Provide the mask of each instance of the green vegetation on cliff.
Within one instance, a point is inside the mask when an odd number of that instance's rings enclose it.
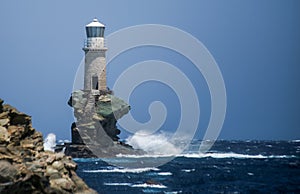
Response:
[[[72,125],[72,145],[66,148],[66,153],[76,157],[114,157],[118,154],[139,154],[144,153],[140,150],[135,150],[130,146],[122,142],[119,142],[119,135],[121,131],[116,127],[117,120],[129,112],[130,106],[121,99],[108,93],[94,96],[93,91],[85,91],[79,90],[73,92],[71,97],[67,103],[72,107],[73,107],[76,120]]]
[[[73,92],[71,97],[68,103],[74,110],[74,115],[77,119],[77,123],[82,123],[85,127],[89,125],[92,130],[96,126],[100,127],[94,122],[99,122],[108,136],[113,140],[116,141],[119,139],[117,135],[120,135],[120,130],[116,126],[117,120],[129,112],[130,106],[125,102],[121,99],[113,95],[108,94],[97,96],[92,95],[91,93],[79,90]],[[73,137],[74,139],[78,139],[77,137]]]

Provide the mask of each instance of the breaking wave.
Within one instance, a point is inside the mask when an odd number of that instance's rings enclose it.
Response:
[[[157,174],[157,175],[164,176],[171,176],[173,174],[170,172],[160,172],[158,173]]]
[[[169,138],[167,134],[162,133],[158,134],[152,134],[150,135],[146,133],[144,135],[142,132],[138,132],[131,136],[126,139],[126,143],[132,146],[136,149],[140,149],[151,155],[167,155],[169,156],[176,155],[182,152],[182,148],[176,146],[170,142],[169,143]]]
[[[56,135],[53,133],[49,133],[46,137],[44,141],[43,146],[45,151],[50,151],[54,152],[55,151],[56,143]]]
[[[180,171],[189,173],[191,172],[194,172],[196,170],[194,169],[183,169]]]
[[[180,155],[181,157],[192,158],[205,158],[209,157],[214,158],[229,158],[246,159],[257,159],[274,158],[293,158],[297,156],[291,155],[270,155],[268,156],[259,154],[257,155],[240,154],[231,152],[229,153],[203,153],[205,154],[199,153],[192,153]]]
[[[291,142],[295,143],[299,143],[300,141],[300,140],[291,140]]]
[[[176,155],[176,157],[195,158],[209,158],[207,157],[216,158],[220,158],[218,159],[227,158],[248,159],[256,159],[275,158],[295,158],[298,156],[292,155],[260,155],[262,154],[254,155],[242,154],[231,152],[227,153],[188,153]],[[151,158],[168,157],[172,157],[175,155],[147,155],[149,154],[143,155],[124,155],[120,154],[116,156],[122,158]]]
[[[160,184],[154,184],[142,183],[138,184],[126,183],[104,183],[104,185],[111,186],[126,186],[135,187],[150,188],[157,188],[161,189],[168,188],[164,185]]]
[[[83,172],[92,173],[141,173],[149,171],[157,171],[160,169],[156,168],[118,168],[114,167],[116,168],[101,169],[93,170],[83,170]]]
[[[133,184],[129,183],[104,183],[104,185],[111,186],[130,186]]]
[[[142,184],[134,184],[130,186],[133,187],[139,187],[148,188],[146,187],[151,188],[163,188],[161,189],[166,188],[168,188],[164,185],[160,184],[150,184],[144,183]]]

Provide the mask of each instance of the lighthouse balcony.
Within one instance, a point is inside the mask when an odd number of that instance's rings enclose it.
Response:
[[[92,49],[99,50],[97,49],[103,50],[107,50],[104,39],[100,38],[91,38],[93,39],[88,39],[84,41],[84,45],[83,49],[86,50],[94,50]]]

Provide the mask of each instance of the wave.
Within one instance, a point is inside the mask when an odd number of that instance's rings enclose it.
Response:
[[[257,159],[276,158],[296,158],[296,156],[294,155],[263,155],[259,154],[255,155],[242,154],[231,152],[225,153],[221,153],[216,152],[212,153],[188,153],[176,155],[147,155],[149,154],[143,155],[126,155],[120,154],[116,156],[119,158],[160,158],[167,157],[165,158],[172,157],[176,157],[195,158],[208,158],[208,157],[220,159],[224,158],[228,158],[247,159]]]
[[[115,156],[118,158],[160,158],[164,157],[167,158],[172,157],[176,157],[176,155],[170,154],[152,154],[136,155],[119,154]]]
[[[56,143],[56,135],[53,133],[49,133],[46,137],[44,141],[43,146],[45,151],[50,151],[54,152],[55,151]]]
[[[143,132],[139,131],[141,132],[136,133],[132,136],[131,136],[126,139],[126,143],[130,145],[135,149],[139,149],[143,150],[147,153],[152,154],[156,154],[161,155],[159,154],[165,155],[169,155],[170,153],[174,155],[181,153],[182,149],[170,142],[169,141],[170,135],[166,134],[167,133],[153,134],[149,135],[147,132]]]
[[[173,174],[170,172],[160,172],[158,173],[157,174],[157,175],[164,176],[171,176]]]
[[[196,170],[194,169],[182,169],[181,171],[189,173],[190,172],[192,172]]]
[[[129,183],[104,183],[104,185],[111,186],[130,186],[133,184]]]
[[[232,152],[228,152],[230,153],[207,153],[203,154],[199,153],[191,153],[180,155],[181,157],[192,158],[207,158],[207,157],[223,159],[221,158],[229,158],[246,159],[258,159],[275,158],[294,158],[297,156],[291,155],[271,155],[267,156],[263,155],[260,154],[256,155],[240,154]]]
[[[162,188],[160,189],[164,188],[168,188],[164,185],[160,184],[151,184],[143,183],[141,184],[134,184],[130,186],[132,187],[136,187],[151,188]]]
[[[230,152],[232,153],[203,153],[205,154],[199,153],[190,153],[181,155],[181,157],[192,158],[205,158],[209,157],[216,158],[242,158],[240,159],[247,158],[267,158],[267,157],[260,154],[258,155],[253,155],[241,154]]]
[[[148,167],[150,168],[112,168],[106,169],[90,170],[83,170],[83,172],[92,173],[140,173],[150,171],[157,171],[160,169],[156,168],[152,168]]]
[[[124,183],[104,183],[104,185],[111,186],[126,186],[135,187],[150,188],[156,188],[163,189],[168,187],[162,184],[156,183],[158,184],[139,183],[141,184]]]
[[[300,141],[300,140],[291,140],[291,142],[295,143],[299,143]]]

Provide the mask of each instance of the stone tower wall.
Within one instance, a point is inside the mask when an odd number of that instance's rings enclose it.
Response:
[[[106,66],[105,49],[95,49],[93,50],[86,50],[85,53],[85,67],[84,86],[84,90],[91,90],[92,88],[92,77],[94,76],[98,76],[98,89],[103,91],[107,90],[106,77]]]

